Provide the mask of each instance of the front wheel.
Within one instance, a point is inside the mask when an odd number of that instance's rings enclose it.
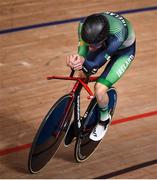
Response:
[[[47,164],[49,160],[53,157],[58,149],[61,142],[64,137],[70,123],[72,115],[73,109],[73,97],[70,95],[66,95],[62,97],[61,97],[53,106],[45,117],[39,128],[33,141],[32,146],[30,150],[28,162],[28,168],[31,173],[36,173]]]
[[[100,144],[101,140],[99,141],[94,141],[89,138],[89,136],[91,132],[99,120],[99,109],[96,99],[93,99],[88,107],[84,117],[83,120],[81,132],[79,134],[77,138],[75,146],[75,150],[74,155],[77,162],[82,162],[88,159],[95,151],[98,145]],[[109,112],[111,115],[112,118],[113,116],[117,100],[117,94],[115,88],[110,88],[107,93],[109,98],[108,109],[109,107]],[[86,115],[87,113],[87,117]]]

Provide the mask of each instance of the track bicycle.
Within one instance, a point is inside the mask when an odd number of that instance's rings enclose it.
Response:
[[[51,76],[47,77],[48,80],[57,79],[65,80],[76,81],[73,88],[72,88],[71,92],[63,96],[54,104],[45,117],[42,122],[35,136],[29,153],[28,164],[28,168],[30,173],[37,173],[48,163],[51,158],[53,158],[59,147],[63,139],[66,140],[66,137],[70,132],[72,126],[75,125],[75,133],[76,139],[75,144],[74,155],[76,162],[83,162],[89,158],[95,151],[97,147],[101,141],[94,141],[89,138],[91,132],[99,120],[99,110],[98,105],[93,93],[87,84],[91,82],[95,82],[98,77],[89,77],[85,78],[73,77],[75,71],[72,71],[69,77],[57,76]],[[108,107],[111,118],[113,116],[117,101],[117,93],[115,87],[110,87],[107,92],[109,98]],[[91,99],[86,111],[82,117],[80,115],[80,94],[83,87],[90,95],[86,98]]]

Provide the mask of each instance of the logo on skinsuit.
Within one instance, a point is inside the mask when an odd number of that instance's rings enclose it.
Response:
[[[126,64],[121,65],[121,66],[116,72],[116,74],[119,76],[117,77],[121,77],[121,76],[125,71],[128,67],[131,62],[134,58],[134,56],[132,55],[130,55],[126,62],[124,63]]]
[[[127,26],[126,22],[124,18],[118,14],[111,12],[107,11],[109,12],[106,12],[106,14],[113,16],[117,18],[122,22],[124,26]]]

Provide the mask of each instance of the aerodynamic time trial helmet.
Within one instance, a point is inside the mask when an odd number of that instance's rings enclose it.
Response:
[[[107,19],[104,15],[100,14],[93,14],[89,16],[88,16],[84,21],[81,32],[81,37],[83,41],[89,44],[98,44],[106,40],[109,32],[109,24]]]

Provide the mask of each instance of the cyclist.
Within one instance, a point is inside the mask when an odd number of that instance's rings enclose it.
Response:
[[[96,126],[93,130],[90,135],[90,139],[97,141],[101,140],[105,134],[111,119],[107,106],[105,106],[108,100],[106,91],[109,88],[119,80],[126,71],[132,62],[134,58],[135,54],[135,34],[132,26],[129,21],[120,15],[112,12],[105,12],[103,13],[93,14],[89,16],[84,19],[79,23],[78,32],[79,42],[78,49],[78,53],[73,55],[68,56],[66,62],[68,66],[75,70],[83,71],[83,73],[89,75],[94,74],[103,66],[104,70],[98,79],[95,85],[94,89],[100,111],[100,120]],[[72,140],[73,136],[69,141],[67,140],[66,144],[69,144]],[[106,66],[103,65],[107,62]]]

